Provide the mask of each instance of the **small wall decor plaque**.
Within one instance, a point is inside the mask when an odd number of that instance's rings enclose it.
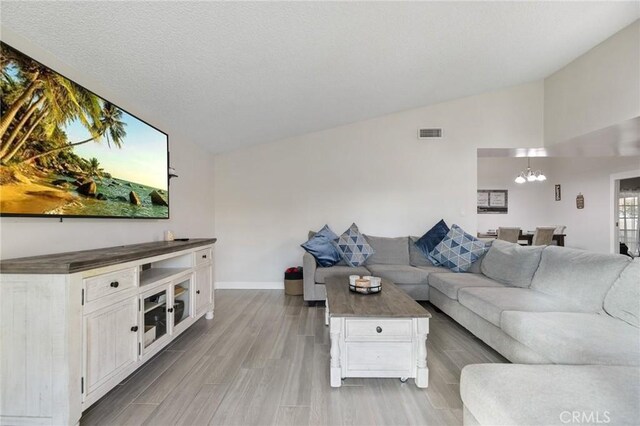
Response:
[[[576,198],[576,205],[577,209],[584,209],[584,196],[580,193],[579,193]]]
[[[555,201],[561,201],[561,186],[560,184],[556,184],[555,187]]]

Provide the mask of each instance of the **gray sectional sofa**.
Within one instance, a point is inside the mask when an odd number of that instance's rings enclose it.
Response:
[[[464,405],[464,424],[469,425],[559,425],[575,423],[586,424],[640,424],[640,260],[632,261],[626,256],[594,253],[556,246],[525,247],[496,240],[487,254],[473,265],[470,273],[454,273],[429,263],[408,238],[391,239],[367,237],[377,253],[359,270],[344,265],[318,269],[312,256],[304,255],[304,300],[324,300],[324,278],[336,274],[373,274],[393,280],[418,300],[427,300],[515,364],[479,364],[466,366],[461,373],[461,395]]]
[[[429,300],[429,290],[428,279],[429,275],[435,272],[442,273],[450,273],[448,269],[435,266],[420,252],[413,242],[418,237],[407,237],[389,238],[364,235],[376,253],[368,259],[364,266],[353,268],[343,262],[331,267],[319,267],[311,254],[305,252],[303,260],[304,300],[308,302],[322,301],[326,300],[325,279],[330,276],[369,275],[379,276],[391,280],[416,300]],[[475,267],[476,272],[480,271]]]
[[[493,425],[498,424],[565,424],[569,422],[592,423],[604,422],[607,417],[612,424],[637,424],[640,419],[640,262],[618,255],[601,254],[554,246],[540,247],[523,247],[497,240],[482,261],[480,274],[432,274],[429,278],[431,303],[447,314],[514,363],[527,365],[501,365],[481,364],[464,367],[461,377],[461,395],[464,405],[465,424]]]

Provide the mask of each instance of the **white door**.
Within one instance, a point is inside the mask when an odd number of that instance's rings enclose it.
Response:
[[[138,320],[137,297],[133,297],[92,313],[84,317],[84,332],[86,344],[84,385],[85,389],[85,395],[89,395],[102,384],[121,371],[137,361],[138,350],[137,346],[138,338]]]
[[[208,310],[211,302],[212,294],[212,268],[210,264],[204,267],[198,268],[195,273],[196,289],[196,315],[200,315]]]

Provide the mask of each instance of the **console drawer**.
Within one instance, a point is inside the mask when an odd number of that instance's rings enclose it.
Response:
[[[121,270],[84,279],[85,294],[86,302],[90,302],[105,296],[109,296],[135,287],[136,283],[136,268],[130,268]]]
[[[411,341],[413,321],[412,319],[351,319],[347,318],[345,321],[345,341]]]
[[[201,250],[195,252],[196,259],[195,261],[195,265],[198,266],[204,264],[210,263],[212,260],[212,250],[209,248]]]

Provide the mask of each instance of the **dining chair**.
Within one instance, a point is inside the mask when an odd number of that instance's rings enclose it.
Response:
[[[552,243],[554,234],[557,227],[536,227],[532,242],[532,245],[536,246],[537,245],[549,245]]]
[[[497,234],[497,239],[502,240],[513,243],[517,243],[520,233],[521,229],[518,227],[499,227]]]

